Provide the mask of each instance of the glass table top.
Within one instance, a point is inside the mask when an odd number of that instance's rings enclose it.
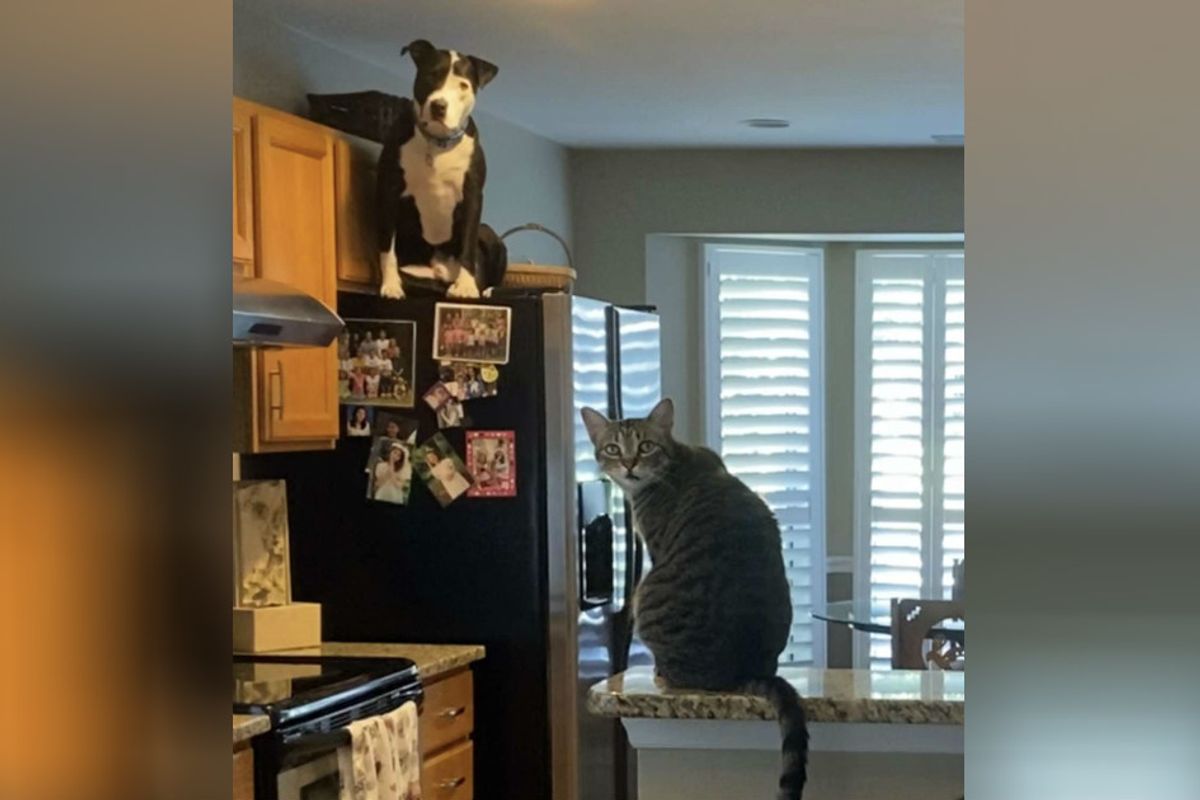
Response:
[[[811,615],[817,619],[832,623],[846,625],[856,630],[875,633],[891,634],[890,613],[890,604],[877,602],[873,604],[868,601],[840,601],[828,603],[823,607],[814,608]],[[962,642],[965,636],[965,620],[944,620],[943,622],[931,629],[930,634],[943,635],[948,639]]]

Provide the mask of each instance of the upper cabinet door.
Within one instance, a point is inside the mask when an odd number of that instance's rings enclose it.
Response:
[[[379,284],[375,276],[379,254],[377,249],[375,223],[375,185],[376,167],[366,155],[355,152],[348,141],[337,137],[335,144],[335,180],[338,251],[337,275],[339,280],[374,289]]]
[[[252,113],[248,107],[235,101],[233,107],[233,136],[232,140],[233,190],[232,206],[233,210],[233,266],[236,273],[248,276],[254,275],[254,225],[252,205],[253,188],[252,183],[252,140],[251,125]]]
[[[254,118],[254,154],[257,275],[296,287],[336,308],[336,256],[333,136],[318,126],[261,113]],[[260,351],[258,380],[263,397],[260,403],[260,437],[264,442],[280,443],[338,437],[336,342],[324,348],[293,348]]]

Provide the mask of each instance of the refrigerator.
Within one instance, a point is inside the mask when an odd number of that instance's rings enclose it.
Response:
[[[287,483],[293,597],[321,603],[325,641],[476,643],[486,645],[486,659],[475,664],[475,796],[481,800],[516,798],[566,800],[625,800],[633,790],[627,743],[617,720],[592,716],[585,709],[590,686],[632,665],[652,663],[649,654],[632,633],[632,593],[645,558],[629,523],[629,506],[616,488],[600,476],[578,410],[586,405],[612,416],[644,416],[661,397],[659,323],[652,309],[617,307],[601,301],[564,294],[469,301],[512,308],[509,363],[500,367],[498,396],[466,401],[467,426],[441,431],[460,455],[465,455],[465,429],[515,431],[517,496],[509,498],[460,498],[443,509],[416,477],[406,507],[366,499],[370,440],[342,437],[333,451],[246,456],[242,463],[243,478],[283,478]],[[433,357],[434,299],[385,300],[364,294],[339,293],[338,312],[344,318],[416,321],[416,408],[399,412],[419,422],[418,443],[438,431],[435,415],[419,398],[438,378]]]

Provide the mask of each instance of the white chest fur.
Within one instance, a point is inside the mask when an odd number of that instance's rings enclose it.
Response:
[[[470,167],[476,143],[473,136],[464,136],[453,148],[445,149],[434,146],[421,135],[416,134],[400,148],[400,161],[406,184],[405,195],[414,198],[420,216],[423,239],[434,246],[448,241],[452,234],[454,208],[462,199],[465,176]]]

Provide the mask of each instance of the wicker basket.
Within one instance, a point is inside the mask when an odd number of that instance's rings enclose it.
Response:
[[[570,250],[561,236],[537,223],[529,223],[508,230],[500,236],[502,240],[515,233],[526,231],[537,231],[553,237],[562,247],[567,260],[567,266],[526,263],[509,263],[502,284],[503,288],[540,289],[570,293],[577,275],[574,268]]]

